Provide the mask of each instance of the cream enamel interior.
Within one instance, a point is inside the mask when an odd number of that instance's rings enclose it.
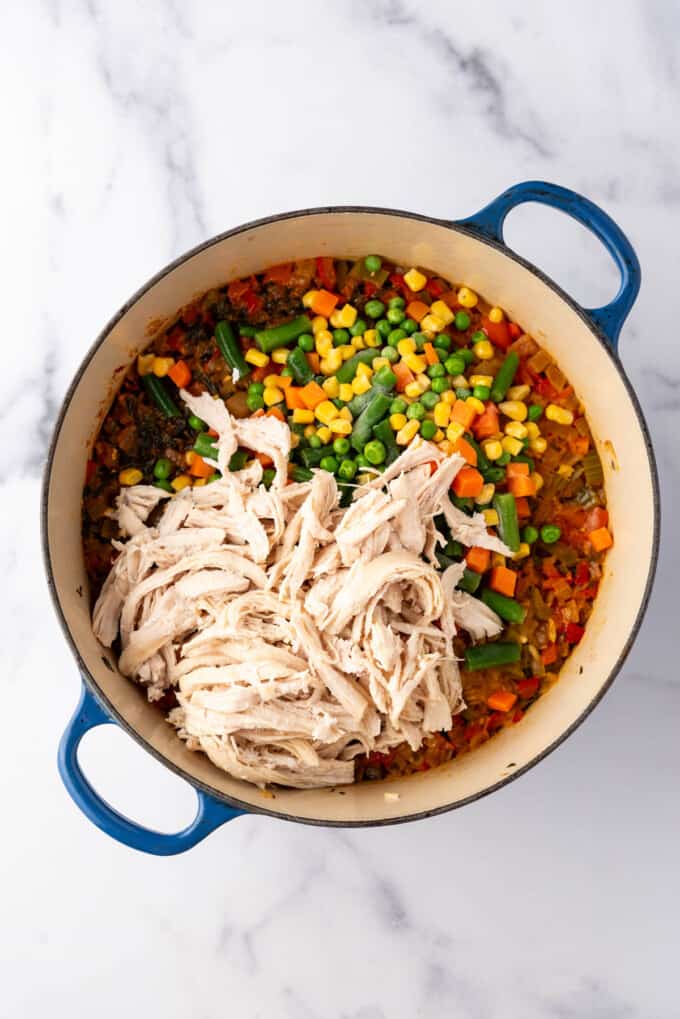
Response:
[[[502,251],[459,230],[397,214],[351,211],[305,214],[255,226],[214,243],[175,267],[139,296],[113,326],[83,370],[62,421],[54,452],[47,501],[47,542],[58,602],[66,625],[86,667],[104,697],[146,746],[209,790],[261,810],[318,822],[363,823],[407,816],[442,808],[484,792],[538,757],[577,721],[605,686],[631,634],[644,597],[654,545],[654,485],[643,434],[631,398],[613,362],[581,317],[547,284]],[[357,255],[375,251],[406,265],[421,264],[456,282],[463,281],[502,306],[554,355],[584,403],[603,462],[616,544],[607,558],[606,575],[583,641],[566,664],[559,682],[531,710],[521,723],[501,733],[479,750],[437,770],[388,783],[368,783],[340,790],[264,792],[223,774],[202,755],[187,751],[156,709],[146,702],[141,691],[118,673],[113,656],[99,646],[92,635],[80,535],[81,489],[90,442],[104,413],[113,375],[145,345],[145,330],[150,320],[170,316],[177,308],[210,287],[289,259],[322,254]],[[385,802],[384,791],[399,793],[399,799]]]

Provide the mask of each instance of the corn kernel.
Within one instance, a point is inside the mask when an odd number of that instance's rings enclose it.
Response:
[[[481,386],[489,388],[492,386],[494,380],[492,375],[475,375],[470,375],[470,386]]]
[[[556,642],[557,633],[555,621],[550,617],[547,623],[548,640],[552,643]]]
[[[488,315],[489,321],[496,324],[502,322],[505,316],[503,310],[499,307],[495,306],[490,309]]]
[[[509,435],[521,440],[527,438],[528,434],[527,429],[524,424],[518,421],[511,421],[506,425],[504,430],[506,435]]]
[[[152,373],[158,377],[166,376],[174,364],[174,360],[172,358],[154,357],[152,368]]]
[[[322,384],[324,391],[331,400],[336,399],[340,396],[340,385],[334,376],[326,379]]]
[[[118,478],[121,485],[127,487],[136,485],[143,479],[143,472],[136,468],[128,468],[120,471]]]
[[[466,398],[465,403],[476,411],[477,414],[483,414],[485,410],[484,402],[473,396]]]
[[[463,307],[468,308],[472,308],[476,306],[478,302],[478,296],[474,291],[467,287],[463,286],[459,290],[457,294],[457,302]]]
[[[271,359],[273,363],[281,365],[285,365],[289,354],[289,350],[285,347],[280,347],[282,348],[278,348],[272,352]]]
[[[518,455],[521,451],[523,447],[521,441],[511,436],[505,436],[502,440],[502,448],[512,456]]]
[[[482,488],[479,494],[475,499],[475,504],[482,506],[486,505],[490,503],[495,493],[495,485],[492,483],[486,483]]]
[[[526,404],[522,401],[505,401],[498,404],[498,409],[507,417],[515,421],[521,422],[525,421],[528,413]]]
[[[385,357],[380,356],[376,357],[372,363],[372,367],[374,372],[378,370],[383,367],[390,367],[390,361]]]
[[[191,478],[187,474],[182,474],[173,479],[170,483],[173,489],[177,492],[191,486],[192,482]]]
[[[538,426],[535,422],[531,421],[527,421],[525,426],[527,431],[527,435],[530,440],[540,437],[540,430]]]
[[[422,321],[420,324],[421,327],[420,330],[425,339],[431,341],[436,338],[436,331],[428,330],[422,327]]]
[[[315,409],[315,416],[322,424],[329,425],[332,420],[338,416],[338,410],[330,400],[323,400]]]
[[[283,401],[285,396],[281,390],[272,386],[265,386],[263,394],[263,399],[266,406],[273,406]]]
[[[339,385],[338,397],[344,402],[347,403],[352,399],[354,394],[350,383],[343,383]],[[327,380],[328,383],[332,380]],[[324,386],[325,389],[325,383]]]
[[[410,353],[403,357],[403,361],[412,372],[416,374],[424,373],[427,366],[427,362],[425,357],[414,353]]]
[[[473,345],[473,352],[478,360],[491,360],[494,356],[494,350],[490,340],[480,340]]]
[[[438,428],[434,436],[432,441],[438,444],[445,440],[445,432],[440,428]]]
[[[441,332],[445,325],[445,322],[440,317],[433,313],[429,313],[420,321],[420,328],[422,332],[429,332],[435,334]]]
[[[314,411],[309,411],[296,408],[293,414],[293,423],[297,425],[311,425],[314,420]]]
[[[422,390],[419,382],[415,380],[407,384],[404,389],[404,394],[411,399],[417,399],[421,394]]]
[[[544,453],[547,448],[547,441],[543,436],[539,436],[534,439],[531,439],[529,443],[529,448],[533,453],[540,454]]]
[[[191,467],[198,454],[192,450],[188,450],[184,455],[184,459],[187,466]]]
[[[444,438],[438,442],[438,447],[445,455],[449,455],[453,452],[454,448],[454,444],[448,439]]]
[[[544,484],[544,480],[541,474],[537,472],[533,472],[530,477],[533,481],[537,492],[542,488]]]
[[[513,556],[513,559],[516,560],[522,559],[528,557],[531,553],[531,548],[527,542],[521,542],[518,549]]]
[[[431,380],[425,373],[421,373],[416,376],[416,380],[419,385],[421,390],[421,394],[423,393],[431,387]]]
[[[463,374],[452,377],[452,384],[454,388],[471,388],[468,379]]]
[[[407,423],[407,418],[405,414],[399,413],[395,413],[390,416],[389,421],[391,427],[395,432],[401,430]]]
[[[404,280],[409,288],[410,289],[415,292],[422,290],[425,286],[427,282],[427,277],[416,268],[412,268],[404,274]]]
[[[366,344],[363,336],[357,336],[353,338],[353,343],[355,351],[362,350],[366,348]]]
[[[376,475],[372,473],[368,472],[364,472],[356,475],[356,483],[361,486],[370,482],[373,481]]]
[[[487,459],[494,461],[501,457],[503,453],[503,448],[500,440],[489,440],[483,444],[483,449]]]
[[[356,376],[363,376],[370,379],[373,374],[373,369],[369,365],[364,363],[360,363],[357,367]]]
[[[442,401],[450,405],[452,405],[456,402],[457,398],[455,392],[452,390],[446,390],[442,395]]]
[[[352,387],[354,395],[360,395],[368,391],[371,387],[370,379],[365,376],[357,375],[352,383]]]
[[[193,482],[192,487],[204,487],[207,483],[208,478],[196,478]],[[294,437],[298,438],[297,436]]]
[[[311,436],[316,434],[316,428],[312,423],[305,428],[303,433],[305,438],[310,438]]]
[[[566,478],[570,478],[574,471],[573,467],[567,464],[562,464],[558,467],[557,472],[558,476]]]
[[[318,292],[319,291],[314,290],[310,290],[303,295],[302,299],[302,303],[305,308],[310,308]]]
[[[434,406],[434,418],[435,424],[439,427],[446,427],[449,422],[451,411],[451,406],[443,401],[441,401]]]
[[[457,442],[457,440],[463,436],[465,429],[461,423],[454,421],[449,424],[446,431],[446,436],[449,441],[453,443]]]
[[[263,352],[251,347],[245,354],[245,361],[257,367],[264,367],[268,365],[270,360],[269,356]]]
[[[320,357],[326,357],[333,348],[332,334],[327,330],[323,330],[316,333],[315,342],[316,350]]]
[[[156,355],[150,354],[148,355],[139,355],[137,359],[137,369],[140,376],[149,375],[153,370],[153,363]]]
[[[381,347],[381,339],[378,335],[377,330],[373,329],[367,329],[362,336],[366,347],[371,348]]]
[[[413,339],[408,337],[399,341],[397,345],[397,350],[400,356],[403,357],[410,354],[414,354],[416,351],[416,345]]]
[[[506,566],[506,558],[502,553],[493,552],[491,558],[491,566]]]
[[[281,389],[285,387],[280,386],[280,375],[273,373],[264,377],[263,383],[265,388],[272,388]]]
[[[312,320],[312,330],[315,335],[320,332],[328,330],[328,320],[323,316],[315,316]]]
[[[408,421],[396,434],[396,443],[403,446],[408,445],[418,433],[420,428],[420,421],[413,419]]]
[[[334,328],[340,328],[340,309],[335,309],[331,314],[329,319],[330,325]]]
[[[498,514],[496,510],[491,508],[487,508],[482,510],[485,522],[488,527],[497,526],[499,522],[499,518]]]
[[[509,388],[507,392],[507,398],[511,401],[524,401],[529,396],[531,389],[529,385],[521,384]]]
[[[339,410],[339,417],[344,420],[352,422],[353,416],[349,408],[350,407],[345,406]]]
[[[440,300],[436,300],[431,304],[430,313],[435,315],[443,321],[444,325],[450,324],[454,319],[454,313],[444,301]]]
[[[356,352],[356,347],[352,344],[344,344],[339,348],[343,362],[347,360],[353,356]]]
[[[343,436],[351,434],[352,430],[352,423],[338,416],[337,418],[330,422],[329,426],[332,434]]]
[[[328,426],[323,426],[318,428],[316,432],[317,436],[324,445],[328,444],[331,440],[332,434]]]
[[[330,367],[332,372],[338,371],[342,364],[342,355],[339,348],[332,348],[324,359]]]
[[[573,413],[569,410],[560,407],[551,403],[546,408],[545,415],[547,419],[556,423],[564,425],[569,425],[573,423],[574,417]]]
[[[354,325],[357,318],[357,309],[349,304],[345,304],[342,308],[335,311],[331,317],[331,321],[335,328],[350,328]],[[337,325],[334,320],[337,319]]]

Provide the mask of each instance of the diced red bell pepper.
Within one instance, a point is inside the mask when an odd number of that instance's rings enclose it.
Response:
[[[506,717],[506,713],[497,711],[492,713],[489,717],[487,723],[487,731],[492,732],[502,727]]]
[[[545,648],[541,653],[541,659],[544,666],[554,664],[557,659],[557,645],[553,643]]]
[[[587,586],[590,580],[590,571],[587,563],[583,561],[579,561],[575,569],[574,576],[574,580],[577,587],[582,587]]]
[[[512,343],[512,338],[509,331],[507,322],[493,323],[486,317],[482,317],[482,328],[492,343],[505,351]]]
[[[391,273],[388,278],[392,286],[397,290],[402,291],[404,286],[404,278],[402,274],[396,273]]]
[[[575,623],[571,622],[566,625],[565,635],[567,640],[570,644],[577,644],[582,638],[585,632],[585,628]]]
[[[607,510],[602,507],[595,507],[587,512],[583,527],[587,533],[602,527],[607,527],[609,522],[609,515]]]
[[[445,288],[437,279],[430,279],[426,285],[426,288],[433,298],[438,298],[445,292]]]
[[[523,699],[528,699],[532,697],[537,693],[540,683],[539,677],[530,677],[518,681],[516,685],[519,696]]]
[[[508,330],[510,335],[513,340],[519,338],[522,334],[522,329],[517,323],[511,322],[508,325]]]
[[[322,286],[329,291],[334,291],[336,282],[336,275],[334,261],[333,257],[317,257],[316,262],[316,274]]]
[[[521,708],[517,708],[513,715],[512,720],[514,724],[518,723],[524,716],[525,712]]]
[[[377,292],[378,288],[376,284],[371,281],[364,281],[364,292],[367,297],[371,297]]]

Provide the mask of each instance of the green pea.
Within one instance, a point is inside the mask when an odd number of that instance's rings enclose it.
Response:
[[[538,530],[533,525],[528,525],[523,528],[521,536],[522,537],[522,541],[530,545],[536,542],[539,536]]]
[[[333,442],[333,450],[338,456],[343,457],[350,451],[350,444],[349,440],[343,437],[338,437]]]
[[[355,322],[350,328],[350,332],[352,336],[362,336],[368,327],[366,322],[362,319],[358,318]]]
[[[158,479],[154,481],[154,486],[159,488],[167,492],[173,493],[174,491],[171,484],[167,480],[163,479]]]
[[[297,338],[297,346],[305,352],[307,353],[313,351],[315,345],[313,336],[310,334],[303,334]]]
[[[412,335],[418,331],[418,323],[412,319],[408,318],[403,321],[402,327],[406,330],[407,334]]]
[[[263,472],[262,482],[267,489],[269,489],[274,479],[275,475],[275,470],[271,468],[266,468]]]
[[[497,458],[495,462],[498,466],[506,466],[510,462],[511,458],[511,454],[504,450],[500,457]]]
[[[252,395],[261,396],[264,391],[264,383],[260,382],[253,382],[248,386],[247,395]],[[198,430],[202,431],[205,430],[205,425]]]
[[[447,373],[445,366],[440,363],[435,363],[428,366],[427,371],[427,375],[432,379],[445,377]]]
[[[155,478],[159,480],[166,480],[172,472],[173,468],[172,462],[166,458],[159,458],[155,463],[153,471]]]
[[[308,437],[307,441],[310,448],[320,448],[322,445],[322,441],[317,434],[313,434]]]
[[[220,472],[215,472],[209,476],[207,480],[207,484],[213,483],[220,480],[222,476]]]
[[[490,387],[481,385],[477,385],[473,387],[472,394],[477,399],[484,401],[488,400],[490,397],[491,391]]]
[[[424,406],[420,401],[416,401],[410,404],[406,412],[407,418],[413,420],[422,420],[425,416],[426,411]]]
[[[402,414],[406,412],[408,404],[404,399],[400,398],[395,398],[391,403],[389,411],[390,415],[395,414]]]
[[[428,342],[427,337],[422,333],[418,331],[413,333],[411,337],[414,341],[416,345],[416,349],[420,351],[424,348],[425,343]]]
[[[377,273],[380,269],[382,265],[382,261],[380,257],[376,255],[367,255],[364,259],[364,266],[367,271],[372,274]]]
[[[447,351],[451,350],[452,342],[451,337],[446,334],[442,333],[437,335],[433,342],[433,347]]]
[[[380,320],[376,323],[375,327],[378,333],[383,339],[388,336],[392,329],[392,324],[385,318]]]
[[[469,328],[471,321],[470,315],[466,311],[460,310],[455,315],[454,324],[456,329],[461,332],[466,330]]]
[[[320,462],[320,467],[330,473],[334,474],[337,470],[339,465],[337,460],[334,456],[328,455],[322,458]]]
[[[546,524],[540,528],[540,536],[542,541],[546,544],[552,544],[558,541],[561,536],[561,529],[556,525]]]
[[[400,340],[406,338],[406,332],[401,328],[392,329],[387,338],[387,343],[395,349]]]
[[[369,462],[363,454],[358,454],[354,461],[358,470],[360,469],[364,469],[370,466]]]
[[[368,463],[375,466],[383,463],[386,458],[386,446],[379,440],[371,440],[364,446],[363,454]]]
[[[397,351],[394,347],[388,345],[380,350],[380,356],[384,357],[391,363],[396,363],[399,359],[399,355]]]
[[[191,414],[188,419],[188,423],[190,428],[195,431],[200,432],[206,430],[206,425],[204,421],[195,415]],[[248,391],[250,392],[250,386]]]
[[[382,315],[385,309],[385,305],[380,300],[372,299],[365,304],[364,311],[369,317],[375,320],[379,319]]]
[[[286,365],[282,369],[280,373],[281,376],[286,377],[292,377],[292,373],[290,368]]]
[[[405,300],[399,296],[395,296],[389,300],[388,307],[391,309],[403,309],[405,306]]]
[[[340,463],[338,469],[338,477],[346,481],[351,481],[355,476],[358,468],[356,460],[344,459]]]
[[[447,373],[453,376],[460,375],[464,373],[466,365],[464,359],[457,354],[453,354],[448,357],[444,363],[445,368]]]
[[[346,329],[340,328],[333,331],[333,343],[336,347],[348,344],[350,341],[350,332]]]
[[[249,394],[246,399],[246,403],[248,408],[252,413],[264,407],[264,400],[262,396],[258,394]]]
[[[437,394],[442,394],[450,389],[449,383],[447,377],[436,377],[432,380],[431,387],[432,391]]]
[[[435,423],[429,419],[423,421],[421,425],[420,432],[421,435],[424,439],[429,440],[433,439],[438,429]]]
[[[459,349],[456,351],[457,355],[461,357],[464,361],[466,365],[472,364],[476,359],[474,352],[470,349],[465,347]],[[486,336],[482,333],[481,336],[486,340]]]
[[[394,325],[400,325],[406,317],[404,311],[398,307],[389,307],[386,313],[387,320]]]
[[[430,389],[422,394],[419,401],[425,406],[427,410],[433,410],[433,409],[439,401],[438,395]]]
[[[455,389],[456,397],[461,400],[467,400],[471,395],[471,389],[464,387],[458,387]]]
[[[543,409],[540,405],[536,404],[531,404],[528,409],[527,416],[529,420],[534,422],[540,419],[543,413]]]

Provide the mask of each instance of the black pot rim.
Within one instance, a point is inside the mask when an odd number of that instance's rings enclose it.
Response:
[[[307,208],[256,219],[221,233],[193,247],[168,264],[138,289],[109,320],[86,353],[68,388],[55,423],[43,473],[40,514],[42,554],[49,592],[60,626],[78,666],[82,680],[104,709],[136,742],[161,763],[195,788],[216,800],[245,812],[320,827],[351,828],[377,827],[405,823],[443,814],[479,800],[509,784],[534,767],[561,745],[587,718],[609,690],[620,671],[637,636],[648,606],[659,556],[660,526],[660,496],[657,466],[649,431],[636,394],[626,375],[621,362],[602,330],[593,323],[582,307],[553,280],[534,265],[506,246],[471,227],[456,222],[407,211],[381,207],[348,205]],[[107,698],[86,666],[62,611],[49,552],[47,517],[49,489],[54,457],[62,426],[77,387],[91,360],[118,323],[155,284],[196,255],[223,241],[256,228],[291,219],[328,214],[365,214],[404,218],[442,227],[464,234],[495,249],[527,270],[560,297],[583,322],[611,360],[631,400],[643,438],[650,468],[654,514],[652,549],[644,591],[635,621],[613,668],[593,699],[587,704],[577,719],[550,744],[524,765],[491,785],[465,798],[430,809],[388,818],[364,820],[332,820],[304,817],[251,804],[227,795],[200,781],[157,751],[126,719]]]

